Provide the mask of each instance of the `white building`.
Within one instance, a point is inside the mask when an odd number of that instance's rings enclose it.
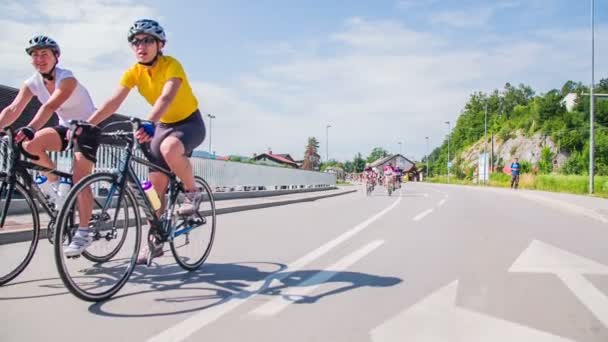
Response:
[[[566,108],[568,112],[572,112],[576,103],[576,101],[578,97],[576,93],[569,93],[563,98],[561,102]]]

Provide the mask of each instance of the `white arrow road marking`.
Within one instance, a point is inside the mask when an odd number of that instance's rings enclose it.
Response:
[[[423,219],[426,216],[432,213],[433,211],[433,209],[429,209],[427,210],[422,212],[413,218],[414,221],[419,221]]]
[[[374,342],[401,342],[405,341],[426,342],[506,342],[523,341],[546,342],[574,342],[567,339],[521,325],[465,309],[457,307],[455,303],[458,290],[458,281],[456,280],[427,297],[371,331],[371,337]]]
[[[176,342],[183,341],[203,327],[211,323],[245,303],[253,297],[267,289],[271,281],[281,280],[292,272],[300,269],[315,260],[321,257],[339,245],[366,228],[371,224],[393,209],[400,203],[402,197],[398,197],[392,204],[373,216],[344,233],[314,250],[292,263],[278,275],[273,273],[268,276],[263,280],[253,283],[248,287],[252,291],[243,291],[235,294],[225,299],[223,303],[204,310],[165,330],[159,334],[148,339],[147,342]]]
[[[446,201],[446,199],[442,199],[438,204],[438,207],[440,207],[444,205]]]
[[[608,266],[601,264],[597,262],[563,250],[548,244],[535,240],[530,245],[520,256],[514,263],[509,270],[510,272],[531,273],[549,273],[554,274],[564,282],[564,283],[587,308],[608,328],[608,297],[600,291],[588,280],[582,274],[589,274],[608,275]]]
[[[382,245],[385,241],[377,240],[366,245],[360,249],[345,257],[327,268],[329,271],[318,272],[313,276],[292,288],[285,289],[284,292],[291,298],[302,298],[314,291],[327,281],[333,277],[341,271],[345,270],[352,265]],[[251,311],[250,314],[262,316],[269,316],[277,314],[288,306],[294,302],[290,300],[286,300],[283,296],[279,296]]]

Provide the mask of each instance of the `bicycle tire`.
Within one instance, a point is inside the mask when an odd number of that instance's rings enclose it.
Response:
[[[0,275],[0,286],[5,284],[17,277],[28,265],[31,261],[37,248],[40,232],[40,225],[38,209],[33,200],[29,191],[18,181],[12,183],[4,178],[0,181],[0,188],[6,193],[0,193],[0,221],[5,223],[5,219],[8,214],[8,210],[10,206],[12,197],[16,191],[20,193],[29,209],[32,216],[32,237],[29,243],[28,251],[24,259],[20,261],[16,267],[6,274]],[[8,206],[5,204],[8,199]]]
[[[207,201],[203,201],[202,203],[209,203],[210,217],[209,215],[210,223],[208,219],[206,224],[200,227],[194,228],[195,229],[205,227],[210,227],[210,236],[209,241],[201,257],[191,264],[185,260],[189,259],[180,257],[178,249],[175,243],[175,239],[172,237],[170,241],[170,247],[175,260],[182,268],[189,271],[193,271],[199,268],[205,261],[208,257],[211,251],[215,236],[216,222],[216,215],[215,204],[211,188],[203,178],[196,176],[194,177],[198,187],[203,189],[207,197]]]
[[[136,210],[133,211],[135,223],[135,246],[134,251],[131,255],[129,263],[125,273],[119,278],[117,283],[105,291],[98,293],[94,293],[87,291],[82,288],[72,279],[65,263],[63,248],[62,244],[54,244],[54,255],[57,268],[61,279],[70,292],[77,297],[83,300],[93,302],[97,302],[109,299],[121,289],[126,283],[134,270],[141,242],[141,219],[137,200],[129,187],[124,189],[124,196],[123,200],[131,203]],[[114,185],[116,180],[116,175],[111,173],[95,173],[85,177],[74,186],[67,195],[64,205],[61,209],[58,216],[55,232],[55,242],[63,234],[65,230],[70,228],[68,222],[70,208],[76,200],[80,191],[94,182],[104,180]]]

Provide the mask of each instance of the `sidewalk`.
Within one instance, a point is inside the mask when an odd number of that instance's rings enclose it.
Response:
[[[358,190],[353,186],[345,186],[332,189],[273,196],[225,200],[216,200],[216,214],[218,215],[249,210],[259,209],[317,200],[331,197],[344,195],[356,192]],[[31,214],[23,214],[21,215],[10,215],[6,219],[4,228],[0,229],[0,245],[9,243],[13,243],[23,241],[23,237],[27,237],[29,235],[21,233],[31,229]],[[45,213],[40,213],[40,238],[46,238],[47,229],[49,218]]]
[[[528,190],[522,189],[514,190],[509,188],[460,185],[455,185],[441,184],[441,186],[459,187],[463,187],[475,190],[492,192],[516,196],[561,210],[566,210],[573,213],[585,216],[604,223],[608,223],[608,199],[597,197],[564,193],[551,192],[535,190]],[[436,183],[425,183],[430,184],[438,185]]]

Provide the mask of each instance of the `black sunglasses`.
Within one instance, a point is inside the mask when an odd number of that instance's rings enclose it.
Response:
[[[156,38],[152,37],[146,37],[142,39],[137,39],[133,38],[130,42],[131,45],[136,47],[142,44],[145,45],[150,45],[156,42],[157,40]]]

